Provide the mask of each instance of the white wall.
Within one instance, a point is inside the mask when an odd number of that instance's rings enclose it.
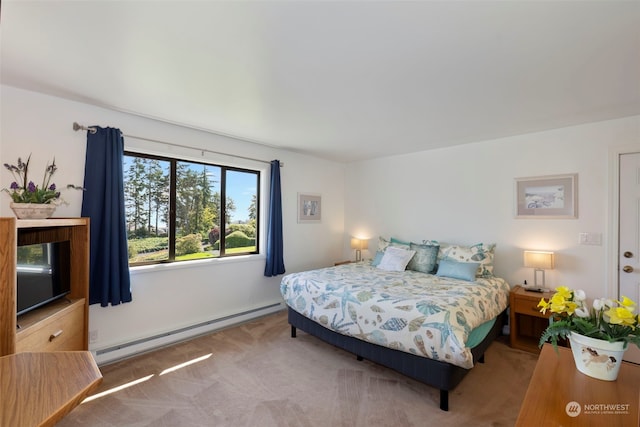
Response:
[[[72,131],[72,123],[120,128],[124,134],[148,138],[266,160],[279,159],[285,164],[281,171],[283,197],[284,253],[287,272],[331,265],[342,256],[344,241],[344,165],[241,141],[132,115],[6,86],[0,86],[1,96],[0,164],[16,162],[18,157],[25,159],[32,152],[31,175],[41,181],[46,162],[55,158],[58,169],[54,181],[60,187],[70,183],[81,185],[83,181],[86,137],[85,133]],[[281,302],[279,287],[281,277],[264,278],[264,255],[229,259],[201,261],[193,263],[136,268],[131,271],[133,302],[106,308],[95,305],[90,306],[90,331],[97,333],[97,339],[89,345],[92,350],[98,350]],[[323,219],[320,224],[297,224],[297,192],[318,193],[322,195]],[[126,147],[164,154],[183,154],[198,160],[203,158],[200,150],[185,150],[125,137]],[[55,216],[80,216],[82,192],[66,191],[62,195],[70,204],[57,209]],[[205,154],[204,158],[225,164],[264,169],[264,184],[268,183],[268,164],[238,160],[232,157]],[[0,216],[12,216],[7,194],[0,197]],[[0,176],[0,188],[8,188],[13,178],[3,167]],[[264,197],[263,210],[267,207],[268,186],[261,190]],[[104,355],[98,361],[107,361],[110,356]],[[126,355],[127,351],[121,351],[118,356]]]
[[[348,246],[348,235],[373,237],[367,257],[372,256],[378,234],[410,240],[434,239],[456,243],[497,242],[495,272],[513,284],[534,278],[531,270],[522,267],[522,249],[547,249],[557,252],[557,268],[547,273],[547,282],[585,289],[593,297],[607,294],[608,247],[609,153],[615,146],[640,146],[640,116],[505,138],[460,146],[343,165],[118,112],[1,85],[0,164],[11,163],[33,152],[33,171],[38,174],[55,155],[58,168],[56,184],[82,183],[84,170],[85,135],[71,130],[72,123],[118,127],[128,134],[268,160],[278,158],[286,164],[282,171],[285,253],[285,264],[289,272],[330,265],[336,260],[354,257]],[[90,306],[90,330],[98,332],[98,339],[90,345],[93,351],[282,301],[278,289],[280,278],[263,278],[264,259],[260,255],[243,259],[213,260],[188,265],[158,266],[132,270],[133,303],[112,307]],[[579,219],[570,220],[514,219],[514,177],[579,173]],[[297,224],[296,219],[297,192],[322,193],[323,219],[321,224]],[[56,216],[79,216],[82,194],[64,192],[71,205],[59,208]],[[169,155],[177,151],[166,146],[126,138],[126,146]],[[578,246],[578,232],[602,233],[602,246]],[[266,167],[256,162],[250,164],[225,156],[211,156],[212,160],[247,167]],[[7,195],[0,197],[0,216],[12,216]],[[0,189],[9,186],[11,177],[3,168],[0,174]],[[199,158],[198,150],[180,153]]]
[[[434,239],[446,242],[469,244],[480,242],[496,242],[495,272],[513,285],[533,280],[533,271],[522,266],[522,252],[525,248],[556,251],[556,269],[547,273],[547,283],[554,286],[563,285],[585,289],[591,298],[607,295],[608,198],[609,194],[608,157],[611,147],[635,145],[640,149],[640,116],[517,136],[450,148],[422,152],[350,164],[346,176],[345,233],[372,237],[368,257],[373,256],[378,235],[416,241]],[[514,219],[514,177],[579,173],[579,219]],[[578,232],[601,233],[603,245],[599,246],[578,246]]]

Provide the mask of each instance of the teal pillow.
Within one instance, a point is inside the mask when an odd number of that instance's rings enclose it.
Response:
[[[439,258],[442,259],[448,258],[461,262],[479,262],[479,268],[475,275],[478,277],[493,277],[493,262],[495,246],[495,243],[479,243],[471,246],[459,245],[455,245],[444,243],[440,243],[440,249]]]
[[[377,251],[373,260],[372,261],[371,265],[374,266],[378,266],[383,257],[384,253],[383,251]]]
[[[417,252],[407,265],[407,269],[424,273],[431,274],[436,271],[437,263],[437,257],[439,250],[439,246],[430,244],[420,244],[410,243],[410,250]]]
[[[407,250],[410,245],[410,242],[402,241],[402,240],[391,237],[390,240],[390,245],[398,247],[407,247]]]
[[[436,275],[440,277],[446,277],[468,281],[475,281],[476,273],[480,263],[470,262],[459,262],[449,259],[444,259],[440,261]]]

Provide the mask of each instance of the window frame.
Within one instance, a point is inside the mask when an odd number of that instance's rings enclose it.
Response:
[[[129,268],[134,267],[182,263],[187,262],[212,260],[260,254],[261,216],[261,201],[262,171],[258,169],[251,169],[215,163],[211,161],[192,160],[186,157],[183,158],[135,151],[130,149],[125,149],[124,156],[141,158],[169,162],[169,201],[167,230],[168,244],[168,258],[163,260],[129,263]],[[219,168],[220,172],[220,234],[219,255],[195,260],[175,260],[176,238],[177,176],[177,165],[180,162]],[[227,172],[230,171],[246,173],[255,175],[256,181],[256,203],[255,210],[256,218],[255,251],[226,254],[226,229],[228,225],[226,216]],[[123,174],[126,172],[123,167]],[[125,209],[125,219],[127,214]]]

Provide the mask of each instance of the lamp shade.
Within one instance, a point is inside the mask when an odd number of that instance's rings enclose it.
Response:
[[[547,270],[546,269],[554,269],[554,253],[546,251],[524,251],[524,266],[530,268]]]
[[[367,240],[355,238],[351,238],[351,248],[356,250],[360,250],[364,249],[367,242]]]

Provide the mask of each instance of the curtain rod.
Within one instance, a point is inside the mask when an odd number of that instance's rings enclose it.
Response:
[[[198,148],[185,145],[177,144],[159,140],[136,136],[123,134],[124,137],[126,137],[152,142],[159,143],[182,148],[200,151],[204,154],[204,152],[215,154],[228,156],[241,159],[260,162],[270,164],[271,162],[260,159],[230,154],[211,150],[207,149]],[[93,134],[97,133],[97,129],[94,127],[87,127],[74,122],[73,125],[73,131],[85,130]],[[280,167],[284,167],[284,163],[280,161]]]

